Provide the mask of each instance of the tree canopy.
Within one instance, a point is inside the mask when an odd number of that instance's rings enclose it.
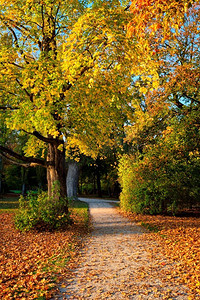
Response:
[[[128,22],[129,17],[119,1],[106,2],[102,1],[52,1],[47,0],[13,1],[8,1],[1,0],[0,5],[1,48],[0,53],[0,108],[6,116],[5,123],[10,130],[29,137],[23,149],[23,155],[17,153],[1,144],[0,148],[2,155],[13,158],[27,165],[41,165],[47,168],[48,185],[49,195],[52,194],[52,185],[54,181],[59,181],[61,185],[61,195],[66,195],[65,152],[70,153],[72,148],[86,154],[95,155],[102,146],[107,143],[114,143],[114,133],[121,130],[125,117],[125,111],[129,108],[128,104],[129,92],[128,87],[131,79],[128,73],[130,59],[127,54],[133,46],[133,40],[126,37],[125,26]]]
[[[26,143],[23,147],[23,153],[19,153],[5,140],[1,139],[0,152],[7,158],[11,158],[24,165],[39,165],[47,168],[48,191],[49,196],[55,198],[54,182],[58,183],[58,188],[62,197],[66,196],[66,180],[65,157],[81,153],[95,157],[104,152],[103,147],[113,147],[116,143],[121,142],[124,129],[128,152],[121,160],[120,176],[123,189],[122,198],[126,193],[124,187],[128,182],[128,191],[134,192],[130,199],[139,199],[140,207],[159,207],[160,211],[167,210],[174,202],[176,197],[180,200],[181,191],[186,190],[186,202],[195,203],[199,189],[199,182],[197,175],[199,168],[199,103],[200,99],[199,88],[199,32],[200,2],[193,0],[169,1],[163,0],[151,1],[132,1],[129,7],[125,1],[83,1],[35,0],[23,1],[13,0],[9,1],[1,0],[0,5],[0,110],[4,120],[2,125],[7,134],[24,135]],[[182,174],[193,174],[190,181]],[[178,190],[175,199],[169,192]],[[129,181],[127,169],[132,174]],[[145,206],[141,199],[146,199]]]
[[[200,100],[200,71],[199,67],[200,17],[200,1],[157,1],[132,1],[130,8],[132,15],[132,21],[127,25],[128,34],[134,38],[138,49],[137,57],[133,54],[133,62],[132,72],[136,74],[135,83],[139,90],[135,89],[131,104],[135,110],[130,119],[130,125],[125,127],[127,141],[130,145],[129,155],[122,158],[120,168],[120,178],[123,189],[121,197],[122,205],[127,209],[143,212],[157,213],[170,211],[174,212],[179,207],[196,205],[199,200],[200,183],[198,174],[200,169],[199,162],[199,132],[200,122],[199,118]]]

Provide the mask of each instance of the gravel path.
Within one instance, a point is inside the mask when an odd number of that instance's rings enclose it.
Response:
[[[74,271],[73,278],[65,281],[65,287],[60,288],[61,293],[56,299],[116,299],[174,299],[183,300],[188,299],[187,292],[187,288],[181,286],[170,276],[172,268],[175,268],[175,263],[170,262],[157,253],[152,255],[152,251],[149,251],[150,247],[153,250],[154,245],[149,243],[145,238],[144,229],[121,216],[111,204],[109,200],[87,199],[81,199],[82,200],[89,203],[94,229],[90,237],[87,242],[87,246],[83,251],[81,261],[79,267]]]

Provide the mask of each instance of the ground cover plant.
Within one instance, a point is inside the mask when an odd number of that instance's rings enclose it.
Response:
[[[123,214],[139,224],[150,230],[145,236],[144,238],[149,240],[149,245],[152,245],[151,241],[158,241],[157,246],[153,247],[153,251],[152,255],[156,256],[156,253],[162,253],[173,262],[173,261],[177,263],[177,268],[173,269],[173,273],[166,275],[170,278],[188,286],[192,295],[190,299],[197,299],[200,294],[200,255],[199,251],[200,247],[200,221],[198,212],[192,216],[187,216],[187,214],[178,216],[145,215],[125,212]]]
[[[67,276],[74,263],[77,258],[78,251],[83,243],[83,237],[88,231],[88,205],[82,202],[77,201],[70,204],[70,208],[71,216],[74,222],[73,226],[68,226],[66,230],[48,231],[40,231],[21,232],[14,227],[14,214],[12,210],[6,210],[0,209],[0,233],[1,237],[0,260],[0,299],[49,299],[56,291],[56,287],[63,278],[63,275]]]

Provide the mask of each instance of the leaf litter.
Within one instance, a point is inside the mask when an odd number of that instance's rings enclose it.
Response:
[[[83,238],[88,232],[88,228],[84,226],[78,215],[74,216],[75,223],[73,226],[69,226],[66,230],[50,232],[46,231],[40,232],[33,231],[27,232],[20,232],[14,228],[13,213],[0,213],[0,234],[1,238],[0,257],[0,299],[50,299],[57,289],[59,282],[63,280],[74,266],[79,250],[83,245]]]
[[[74,270],[70,281],[66,277],[65,284],[65,288],[61,288],[59,294],[52,299],[138,299],[175,299],[180,300],[193,299],[197,299],[198,294],[189,288],[189,287],[183,280],[183,274],[173,271],[179,268],[179,262],[168,257],[160,250],[160,241],[148,231],[135,223],[120,215],[117,210],[101,200],[88,199],[94,227],[91,237],[87,240],[87,245],[82,252],[78,267]]]
[[[21,233],[14,228],[12,213],[4,213],[0,215],[0,230],[1,238],[0,261],[0,298],[5,299],[141,299],[200,299],[199,286],[199,219],[156,216],[145,216],[130,214],[125,214],[131,222],[119,215],[116,209],[108,207],[95,210],[91,209],[94,227],[92,235],[86,236],[84,226],[77,223],[66,231],[50,232],[37,232]],[[153,228],[158,232],[150,232],[135,224],[135,221],[139,224],[147,224]]]

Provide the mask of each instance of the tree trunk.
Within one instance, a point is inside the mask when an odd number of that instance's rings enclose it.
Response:
[[[98,197],[102,198],[101,182],[100,177],[100,173],[98,167],[96,172],[97,178],[97,187]]]
[[[21,170],[22,184],[22,195],[25,196],[26,192],[26,183],[27,179],[26,181],[27,177],[27,169],[25,169],[22,165]]]
[[[97,167],[96,166],[96,171],[97,185],[97,189],[98,197],[102,198],[101,182],[100,166],[100,161],[97,157],[96,163]]]
[[[96,168],[94,165],[93,179],[93,194],[96,194]]]
[[[3,165],[1,155],[0,158],[0,194],[3,193],[2,182],[2,177]]]
[[[67,196],[68,198],[77,199],[78,184],[79,176],[79,167],[77,162],[75,161],[70,161],[68,164],[67,181]]]
[[[58,145],[49,143],[48,147],[47,164],[47,172],[48,192],[48,197],[53,199],[58,200],[61,198],[65,198],[67,196],[66,189],[66,175],[65,158],[65,154],[64,147],[63,145],[63,150],[58,150]]]

